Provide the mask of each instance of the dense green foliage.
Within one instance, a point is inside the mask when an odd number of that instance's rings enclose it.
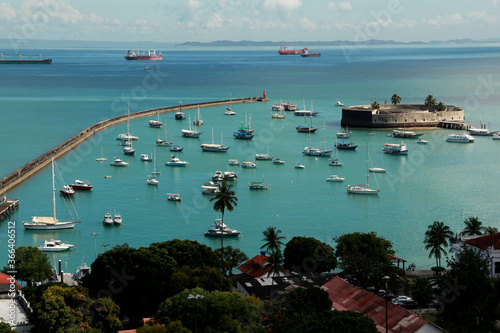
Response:
[[[306,274],[327,272],[336,268],[337,264],[337,260],[335,256],[335,250],[329,245],[310,237],[293,237],[286,245],[284,252],[284,268],[299,273]]]
[[[393,243],[381,237],[378,237],[375,232],[365,233],[354,232],[356,233],[345,234],[333,239],[337,242],[336,249],[336,256],[340,261],[339,265],[345,275],[353,277],[359,281],[363,287],[373,286],[377,288],[381,286],[382,282],[382,277],[387,276],[391,277],[390,282],[392,286],[398,281],[397,276],[398,271],[388,259],[388,255],[394,255],[395,251],[392,249]]]
[[[401,101],[401,97],[396,94],[394,94],[391,98],[391,103],[395,105],[399,104]]]
[[[239,249],[235,249],[230,246],[228,246],[221,249],[216,249],[215,252],[222,260],[222,271],[225,276],[232,275],[232,269],[239,267],[243,263],[247,261],[248,259],[247,255]]]
[[[473,216],[466,218],[464,221],[465,226],[463,231],[462,232],[463,235],[468,235],[466,236],[473,235],[482,235],[486,228],[483,226],[481,221],[479,221],[478,217],[471,217]]]
[[[435,108],[437,104],[437,100],[431,95],[428,95],[425,100],[424,105],[430,109],[431,110]]]
[[[230,291],[232,288],[231,280],[224,278],[219,268],[205,267],[193,268],[185,266],[173,274],[169,283],[172,295],[176,294],[186,289],[192,289],[198,287],[208,291],[213,291],[217,290],[222,291]]]
[[[5,322],[1,319],[0,320],[0,333],[16,333],[18,332],[12,329],[11,328],[9,324]]]
[[[449,227],[444,224],[445,223],[440,221],[436,221],[431,225],[429,225],[427,230],[425,233],[425,237],[424,242],[426,250],[430,249],[429,258],[434,256],[436,260],[436,266],[441,268],[441,258],[442,254],[446,254],[447,250],[444,248],[448,248],[454,241],[454,234]]]
[[[446,106],[443,102],[439,101],[441,102],[437,103],[436,108],[437,111],[446,111],[447,107]]]
[[[269,252],[273,252],[282,249],[280,248],[284,245],[283,241],[287,238],[285,236],[281,235],[282,231],[274,227],[269,226],[263,233],[264,237],[261,241],[265,242],[261,247],[261,249],[264,249]]]
[[[411,293],[414,299],[418,304],[421,309],[431,302],[434,298],[434,293],[431,285],[428,279],[419,277],[415,279],[414,283],[411,288]]]
[[[371,104],[371,108],[374,109],[378,109],[376,110],[380,109],[380,104],[376,101],[375,101]]]
[[[52,270],[49,258],[46,254],[40,251],[37,247],[29,246],[21,246],[15,249],[15,267],[17,271],[16,279],[27,282],[28,286],[30,286],[37,281],[44,281],[52,277]],[[4,267],[3,272],[5,273],[10,270],[8,267]]]

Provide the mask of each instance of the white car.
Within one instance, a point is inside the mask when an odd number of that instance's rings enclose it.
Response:
[[[413,299],[407,296],[401,295],[402,296],[398,296],[394,299],[391,301],[395,304],[402,304],[408,302],[412,302],[413,300]]]

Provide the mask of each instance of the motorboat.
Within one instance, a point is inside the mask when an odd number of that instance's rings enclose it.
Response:
[[[417,142],[419,144],[427,144],[428,142],[428,141],[421,138],[419,138]]]
[[[153,161],[152,157],[151,157],[147,154],[141,154],[140,160],[143,161]]]
[[[224,115],[236,115],[236,112],[233,111],[231,107],[227,107],[225,111],[224,110]]]
[[[225,180],[224,173],[221,171],[217,170],[213,176],[212,177],[212,181],[216,182]]]
[[[220,192],[220,190],[219,186],[212,186],[202,185],[201,188],[202,194],[213,195],[214,195]]]
[[[178,193],[167,193],[167,200],[170,201],[181,201],[182,199]]]
[[[265,184],[265,182],[249,182],[249,187],[250,189],[265,190],[269,189],[270,185],[269,184]]]
[[[171,166],[184,167],[189,164],[189,162],[180,160],[179,158],[174,155],[171,155],[171,157],[169,161],[164,164],[167,166]]]
[[[173,152],[179,152],[183,151],[183,147],[179,145],[172,145],[174,146],[170,146],[169,150]]]
[[[280,165],[286,164],[284,163],[286,162],[278,158],[276,158],[273,162],[273,164]]]
[[[126,167],[128,164],[128,162],[126,162],[120,159],[115,157],[111,163],[109,164],[112,166]]]
[[[344,165],[344,163],[339,161],[337,157],[336,159],[329,159],[328,161],[330,166],[340,166]]]
[[[336,108],[337,107],[345,106],[344,105],[342,102],[338,101],[335,103]]]
[[[44,245],[38,246],[39,250],[43,252],[56,252],[65,251],[70,249],[74,247],[74,245],[70,244],[66,244],[58,240],[50,239],[52,240],[45,240],[43,244]]]
[[[103,224],[106,225],[113,225],[113,215],[112,217],[111,213],[107,212],[108,213],[105,213],[103,220]]]
[[[204,233],[205,236],[210,237],[236,237],[240,235],[242,233],[239,231],[234,229],[230,229],[226,224],[222,223],[222,219],[217,219],[214,221],[214,225],[209,228],[207,232]]]
[[[325,181],[330,182],[341,182],[345,181],[345,178],[341,177],[340,177],[337,175],[331,175],[325,179],[327,180]]]
[[[387,169],[376,167],[371,167],[370,169],[369,167],[369,172],[376,173],[386,173],[387,171]]]
[[[186,114],[184,112],[180,111],[179,111],[175,113],[175,119],[178,120],[182,120],[186,119]]]
[[[423,135],[423,133],[419,133],[412,131],[397,130],[393,130],[393,134],[391,134],[395,137],[402,138],[417,138],[422,135]]]
[[[63,187],[64,188],[60,189],[60,195],[62,196],[66,196],[70,197],[74,195],[75,192],[73,188],[69,185],[63,185]]]
[[[117,213],[115,213],[113,217],[113,223],[116,224],[121,225],[123,221],[122,218],[121,214]]]
[[[385,152],[383,153],[389,154],[402,155],[406,155],[408,154],[408,150],[406,145],[403,141],[401,144],[396,144],[388,143],[384,144],[384,148],[381,150]]]
[[[282,103],[280,102],[275,103],[272,107],[272,111],[284,111],[284,107]]]
[[[237,178],[237,176],[235,172],[229,171],[225,171],[224,174],[224,180],[229,181],[235,181]]]
[[[213,186],[215,187],[219,185],[213,181],[209,181],[207,182],[206,183],[205,181],[204,186]]]
[[[248,161],[246,162],[242,162],[241,167],[244,168],[257,168],[257,165],[253,162]]]
[[[84,277],[85,276],[89,275],[91,271],[90,267],[85,263],[84,263],[76,270],[75,274],[75,278],[78,283],[81,284]]]
[[[305,166],[297,162],[295,166],[296,169],[305,169]]]
[[[238,166],[240,165],[240,161],[236,159],[229,159],[228,162],[229,165],[232,166]]]
[[[492,140],[500,140],[500,134],[495,134],[492,138]]]
[[[76,179],[73,184],[69,185],[75,190],[90,190],[94,187],[87,181],[84,181],[77,179]]]
[[[450,142],[466,143],[470,143],[474,142],[475,138],[469,134],[450,134],[445,141]]]
[[[148,185],[158,186],[159,184],[159,180],[154,177],[154,175],[148,175],[148,177],[146,181]]]

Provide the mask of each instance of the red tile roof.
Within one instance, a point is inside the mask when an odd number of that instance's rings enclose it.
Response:
[[[496,234],[487,235],[464,241],[466,243],[472,246],[479,248],[484,251],[488,251],[488,248],[492,246],[495,250],[499,250],[500,248],[500,233],[494,233]]]
[[[0,285],[7,284],[11,284],[12,280],[12,277],[10,275],[2,273],[0,273]],[[22,288],[16,280],[16,284],[18,289],[22,289]]]
[[[267,256],[261,254],[256,256],[237,268],[242,272],[254,278],[259,278],[265,275],[267,275],[271,268],[271,265],[266,265],[268,260]]]
[[[358,288],[339,277],[335,277],[321,287],[330,294],[329,296],[333,303],[333,307],[338,310],[347,310],[359,312],[374,320],[378,330],[385,333],[386,307],[386,300],[366,290]],[[404,308],[394,304],[389,301],[387,307],[389,332],[400,332],[411,333],[415,332],[425,325],[429,323],[427,320]]]

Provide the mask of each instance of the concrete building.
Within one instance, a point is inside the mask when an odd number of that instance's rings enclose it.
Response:
[[[483,257],[490,259],[490,277],[495,278],[500,277],[500,233],[496,233],[489,235],[482,235],[466,236],[458,235],[456,243],[452,245],[452,250],[454,251],[456,260],[459,260],[461,254],[466,247],[482,254]]]
[[[21,290],[23,288],[9,275],[0,273],[0,318],[10,325],[12,329],[16,330],[17,332],[28,333],[34,326],[28,322],[28,313],[32,312],[29,302],[27,302]]]

